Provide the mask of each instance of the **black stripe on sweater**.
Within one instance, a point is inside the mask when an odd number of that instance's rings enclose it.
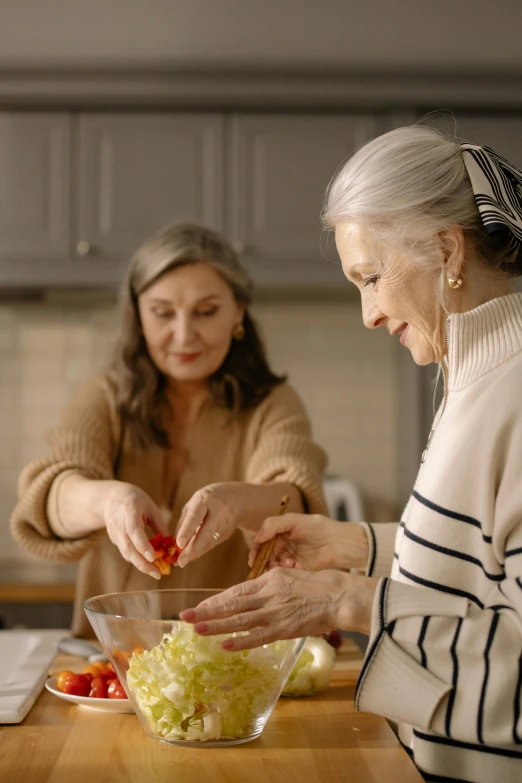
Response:
[[[505,577],[505,573],[497,574],[488,573],[480,560],[472,556],[431,542],[413,533],[405,527],[404,531],[404,535],[411,540],[420,545],[445,555],[469,562],[480,567],[487,578],[493,581],[502,581]]]
[[[518,732],[518,725],[520,717],[521,705],[522,677],[522,657],[520,655],[518,665],[518,680],[515,692],[514,707],[514,715],[513,738],[515,744],[522,744],[522,741]]]
[[[485,670],[479,704],[477,726],[477,732],[478,740],[482,745],[484,744],[483,731],[484,707],[488,682],[490,669],[489,655],[499,620],[499,613],[494,613],[484,653],[485,665]]]
[[[506,558],[522,554],[522,547],[514,549],[506,551],[505,550],[504,557]]]
[[[456,652],[459,636],[464,618],[459,618],[457,624],[456,630],[450,650],[453,662],[452,690],[449,695],[448,704],[445,721],[445,726],[446,734],[451,738],[451,721],[453,708],[456,695],[459,671],[459,666],[457,652]]]
[[[508,749],[476,744],[454,740],[435,735],[428,735],[416,729],[413,729],[414,736],[424,741],[447,746],[496,755],[508,758],[513,758],[522,759],[522,752]]]
[[[367,526],[370,531],[371,541],[371,555],[368,567],[368,576],[372,576],[375,565],[376,559],[377,547],[375,534],[371,524]]]
[[[401,566],[399,566],[400,573],[416,583],[449,594],[466,598],[474,603],[482,609],[484,609],[484,604],[477,597],[472,594],[462,590],[428,580],[414,574],[408,571]]]
[[[452,511],[436,504],[419,494],[417,491],[413,491],[413,495],[420,503],[433,510],[445,516],[477,527],[481,531],[483,539],[486,543],[492,543],[492,537],[482,533],[482,527],[479,521],[469,516]]]
[[[354,702],[356,709],[359,709],[358,704],[361,691],[369,668],[377,652],[383,636],[385,632],[385,608],[388,589],[390,581],[388,578],[384,578],[381,583],[379,597],[379,632],[376,636],[370,649],[366,656],[357,681]]]
[[[421,659],[421,665],[425,668],[427,668],[427,657],[423,645],[427,630],[430,618],[429,616],[423,618],[423,620],[419,637],[418,641],[418,645],[420,653]]]

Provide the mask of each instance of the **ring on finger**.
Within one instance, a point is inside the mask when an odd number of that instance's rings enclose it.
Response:
[[[217,541],[219,541],[220,537],[220,533],[217,531],[216,530],[213,534],[213,538]]]

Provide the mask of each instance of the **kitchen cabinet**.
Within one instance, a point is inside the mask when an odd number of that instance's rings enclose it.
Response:
[[[87,112],[42,115],[34,112],[4,114],[0,139],[0,173],[4,174],[0,207],[0,286],[113,286],[121,280],[126,261],[143,240],[168,223],[187,219],[224,231],[234,243],[258,286],[336,286],[344,281],[331,235],[321,231],[320,214],[326,186],[343,159],[382,128],[381,115],[361,114],[244,114],[159,112]]]
[[[342,276],[331,234],[322,233],[320,217],[326,187],[340,165],[354,150],[380,131],[380,117],[368,114],[322,115],[253,115],[235,115],[231,120],[228,137],[227,202],[227,233],[235,241],[255,279],[262,283],[315,284],[343,282]]]
[[[149,236],[168,223],[187,220],[204,224],[218,230],[222,228],[223,191],[223,117],[213,114],[88,114],[79,115],[77,122],[77,161],[76,182],[78,198],[76,220],[76,255],[108,259],[125,259]]]
[[[68,113],[48,113],[0,112],[0,256],[2,263],[8,264],[13,271],[65,259],[68,255],[70,236],[71,163],[71,121]]]

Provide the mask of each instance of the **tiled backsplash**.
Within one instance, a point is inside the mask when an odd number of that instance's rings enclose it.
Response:
[[[252,309],[265,335],[271,362],[276,371],[286,373],[303,398],[313,423],[314,436],[329,454],[329,472],[342,474],[356,483],[363,493],[369,519],[394,519],[400,502],[397,477],[399,436],[397,419],[398,395],[397,348],[384,331],[369,332],[361,323],[359,302],[353,298],[325,297],[271,298],[265,294]],[[114,301],[107,296],[90,295],[53,297],[42,303],[12,303],[0,305],[0,508],[3,522],[0,531],[0,560],[24,558],[8,533],[8,520],[16,498],[16,484],[19,471],[26,463],[45,452],[45,433],[57,423],[62,408],[79,382],[102,366],[110,356],[116,318]]]

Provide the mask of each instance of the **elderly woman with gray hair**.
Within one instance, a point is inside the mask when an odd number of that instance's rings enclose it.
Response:
[[[399,524],[341,524],[325,518],[292,513],[266,520],[256,537],[256,547],[278,535],[271,570],[259,578],[234,587],[182,615],[201,634],[249,632],[223,641],[223,647],[236,650],[284,638],[324,632],[334,628],[367,633],[371,637],[356,691],[357,708],[383,715],[399,724],[399,738],[427,780],[514,783],[522,778],[522,294],[513,291],[512,279],[522,273],[522,173],[489,148],[457,143],[431,129],[421,126],[394,130],[365,145],[342,168],[329,189],[323,218],[334,231],[345,276],[360,290],[363,322],[369,329],[384,328],[408,349],[417,364],[439,363],[444,377],[444,397],[433,424],[412,493]]]

